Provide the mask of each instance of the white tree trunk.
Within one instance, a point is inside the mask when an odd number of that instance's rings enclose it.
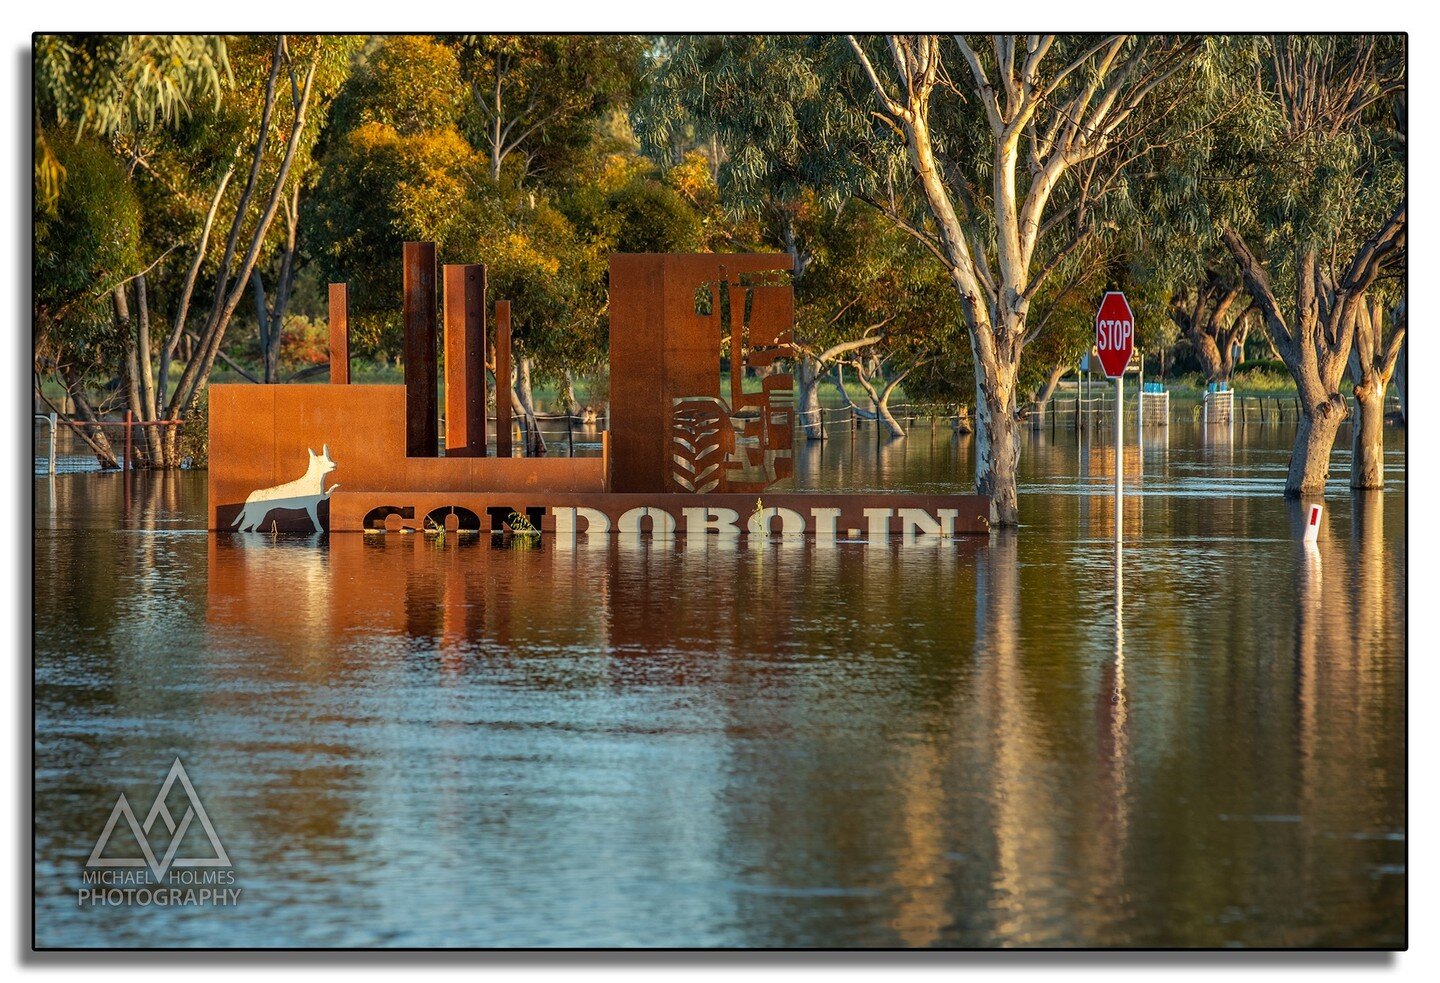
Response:
[[[979,494],[992,497],[995,523],[1004,526],[1018,526],[1018,465],[1021,443],[1013,387],[1002,383],[994,366],[986,366],[983,374],[977,382],[976,417],[976,487]]]
[[[1384,487],[1384,399],[1385,387],[1375,379],[1355,388],[1357,417],[1352,423],[1352,461],[1350,485],[1355,489],[1379,489]]]
[[[803,434],[807,440],[821,440],[823,423],[819,398],[819,386],[822,367],[814,358],[803,355],[797,359],[795,376],[798,391],[797,400],[797,412]]]

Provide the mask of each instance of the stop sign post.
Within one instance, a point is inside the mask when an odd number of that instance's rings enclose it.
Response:
[[[1132,356],[1134,345],[1134,319],[1130,306],[1122,292],[1110,291],[1104,295],[1096,315],[1096,349],[1107,378],[1120,379],[1128,366]]]
[[[1117,546],[1122,540],[1123,495],[1123,376],[1133,354],[1135,334],[1133,313],[1123,293],[1118,291],[1107,291],[1103,297],[1096,314],[1095,347],[1106,376],[1116,381],[1115,468],[1115,539]]]

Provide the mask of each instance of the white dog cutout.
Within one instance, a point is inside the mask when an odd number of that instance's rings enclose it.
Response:
[[[255,530],[274,509],[305,509],[316,533],[322,530],[317,510],[319,504],[339,487],[338,483],[328,489],[324,488],[324,476],[335,470],[336,466],[331,458],[326,444],[319,455],[308,449],[309,463],[307,470],[302,477],[278,486],[254,491],[247,497],[244,507],[232,528],[238,527],[242,531]]]

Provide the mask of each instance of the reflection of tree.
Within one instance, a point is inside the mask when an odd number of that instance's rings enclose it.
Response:
[[[1052,872],[1063,868],[1062,845],[1057,836],[1059,803],[1054,800],[1042,755],[1044,739],[1033,730],[1033,713],[1027,693],[1020,638],[1021,618],[1017,534],[996,534],[976,571],[976,650],[981,662],[977,708],[985,719],[992,746],[990,765],[992,817],[995,850],[992,888],[997,920],[994,929],[996,942],[1003,945],[1042,944],[1047,937],[1041,900],[1053,891]]]

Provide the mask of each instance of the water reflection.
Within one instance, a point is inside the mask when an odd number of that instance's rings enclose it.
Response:
[[[488,537],[206,535],[202,476],[176,475],[132,488],[128,512],[119,475],[37,482],[36,582],[71,587],[36,594],[37,924],[42,944],[977,945],[1390,945],[1404,938],[1404,483],[1377,495],[1331,496],[1319,543],[1305,550],[1291,505],[1248,488],[1283,476],[1285,438],[1238,433],[1228,462],[1194,428],[1176,427],[1163,454],[1147,432],[1143,484],[1136,449],[1123,555],[1113,548],[1113,458],[1099,435],[1033,433],[1026,448],[1025,529],[981,539],[900,546],[582,541],[572,550],[500,548]],[[172,754],[182,753],[247,890],[245,904],[222,915],[75,908],[79,872],[118,790],[147,797]],[[968,440],[917,429],[903,446],[832,440],[798,450],[797,483],[822,480],[832,467],[854,486],[941,487],[972,460]]]

